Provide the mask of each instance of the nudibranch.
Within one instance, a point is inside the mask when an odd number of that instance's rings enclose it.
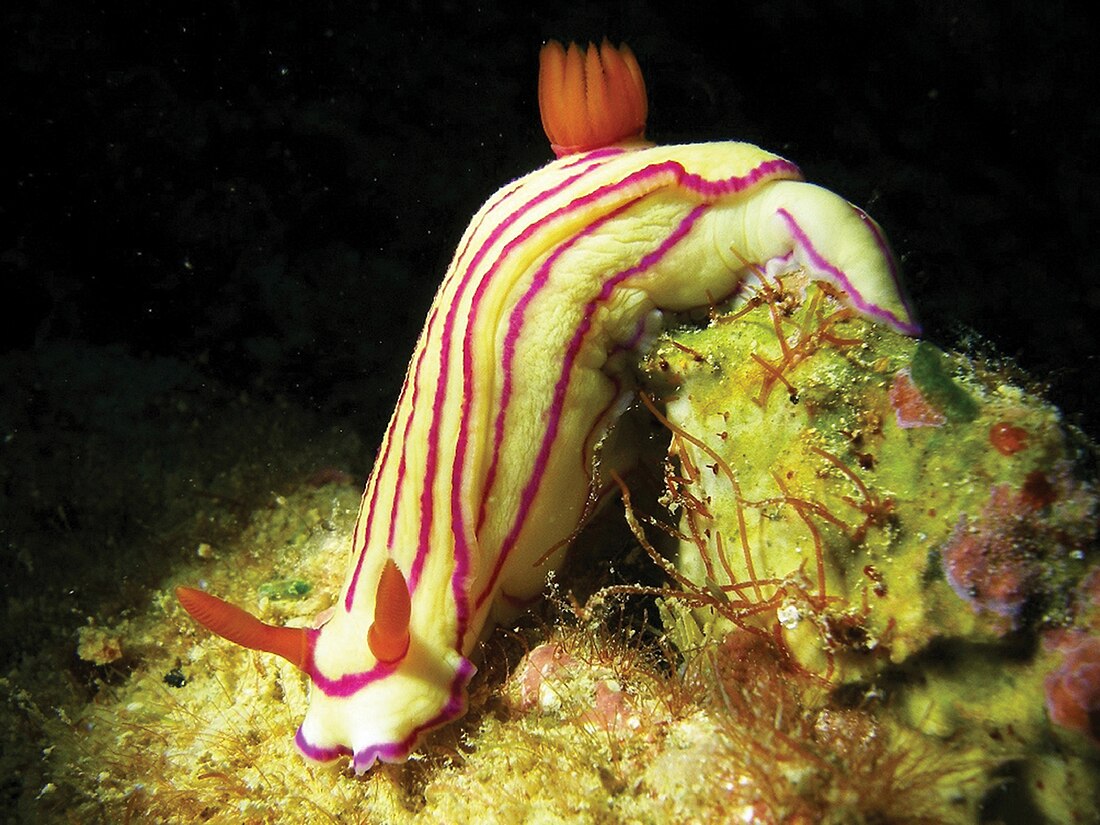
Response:
[[[462,715],[475,666],[471,660],[483,630],[536,599],[592,506],[598,446],[631,397],[627,373],[615,364],[655,331],[662,313],[705,307],[731,296],[754,271],[769,264],[801,268],[835,286],[857,312],[908,334],[918,333],[883,234],[866,214],[825,189],[803,182],[795,164],[752,145],[732,141],[658,147],[645,141],[646,94],[638,63],[629,49],[600,46],[543,47],[538,92],[543,122],[558,159],[498,190],[472,218],[434,300],[359,507],[347,579],[330,619],[319,629],[275,628],[200,590],[179,588],[180,603],[203,626],[241,645],[282,655],[312,679],[310,706],[295,739],[304,756],[321,761],[349,754],[355,771],[406,759],[425,732]]]

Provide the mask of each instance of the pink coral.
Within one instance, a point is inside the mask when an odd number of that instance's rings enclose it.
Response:
[[[972,604],[975,610],[988,610],[1005,617],[1016,618],[1027,599],[1040,572],[1038,561],[1028,548],[1026,517],[1033,508],[1007,485],[996,485],[978,519],[972,524],[965,514],[961,516],[952,534],[940,551],[946,579],[958,595]]]
[[[523,710],[530,710],[538,707],[544,710],[556,707],[560,702],[553,682],[561,683],[576,666],[576,660],[557,643],[552,642],[537,646],[526,655],[516,670],[515,677],[520,687],[520,699],[517,707]]]
[[[1047,676],[1044,683],[1047,709],[1052,721],[1063,727],[1082,732],[1096,744],[1100,745],[1100,638],[1079,631],[1064,635],[1057,645],[1064,655],[1061,665]]]
[[[1026,605],[1039,606],[1065,602],[1069,589],[1078,585],[1074,571],[1075,560],[1083,558],[1094,539],[1097,496],[1091,486],[1075,478],[1068,464],[1060,463],[1045,471],[1038,469],[1029,472],[1018,489],[1006,484],[994,485],[979,514],[961,514],[952,534],[939,549],[944,575],[957,594],[971,605],[975,612],[995,614],[994,625],[1007,631],[1006,620],[1018,627]],[[1079,597],[1083,609],[1090,603],[1090,597],[1083,590]]]
[[[576,658],[559,643],[551,641],[537,646],[528,652],[513,673],[512,682],[519,689],[511,691],[513,708],[526,712],[537,710],[543,713],[554,713],[573,720],[592,730],[599,730],[626,736],[642,724],[643,715],[611,669],[585,658]]]
[[[935,427],[942,426],[946,420],[943,414],[930,405],[912,380],[908,369],[902,369],[895,376],[889,391],[889,398],[891,406],[894,410],[897,423],[900,428],[906,429],[931,426]]]
[[[596,685],[593,706],[581,715],[581,720],[588,726],[609,732],[621,730],[623,726],[632,727],[637,724],[637,719],[632,714],[632,709],[629,700],[619,684],[613,680],[600,680]]]

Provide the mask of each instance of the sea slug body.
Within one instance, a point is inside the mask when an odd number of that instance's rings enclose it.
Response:
[[[349,572],[332,618],[318,630],[272,628],[202,592],[180,588],[181,601],[200,623],[234,641],[287,656],[310,675],[313,685],[310,707],[295,739],[304,755],[321,761],[349,754],[356,771],[407,758],[425,731],[462,715],[477,642],[491,622],[537,597],[590,508],[595,453],[629,393],[629,380],[616,372],[610,355],[635,346],[662,312],[707,306],[733,294],[756,267],[781,258],[844,291],[855,310],[909,334],[918,333],[884,239],[875,222],[835,194],[802,181],[794,164],[751,145],[733,142],[654,147],[642,140],[646,95],[633,54],[606,44],[599,48],[545,46],[540,87],[543,120],[559,158],[496,192],[476,214],[465,232],[428,315],[358,513]]]

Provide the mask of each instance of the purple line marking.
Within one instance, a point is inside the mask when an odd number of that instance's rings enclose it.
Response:
[[[357,773],[363,773],[371,767],[375,761],[398,762],[407,757],[420,737],[425,731],[439,726],[463,714],[466,706],[464,689],[476,672],[474,665],[464,657],[460,662],[451,685],[448,699],[438,714],[415,728],[402,740],[372,744],[354,753],[352,764]],[[303,730],[303,726],[299,726],[295,736],[296,745],[305,756],[316,761],[329,761],[352,753],[351,748],[341,745],[326,748],[316,745],[307,739]]]
[[[580,165],[586,164],[592,160],[599,159],[603,159],[624,154],[631,150],[621,147],[610,146],[597,149],[577,155],[571,155],[572,160],[568,163],[562,164],[561,169],[570,169]]]
[[[311,673],[314,686],[327,696],[341,698],[345,698],[354,694],[370,684],[385,678],[397,670],[399,663],[379,663],[365,671],[346,674],[336,678],[331,678],[318,671]]]
[[[637,349],[645,336],[646,331],[647,314],[640,317],[636,323],[634,331],[630,337],[626,342],[619,344],[612,350],[612,354],[624,351],[630,351]]]
[[[477,670],[470,661],[462,658],[452,683],[448,700],[438,714],[415,728],[402,740],[395,742],[384,742],[369,746],[356,752],[353,758],[353,766],[357,773],[363,773],[371,767],[376,760],[391,762],[398,762],[404,760],[414,747],[423,733],[446,723],[464,714],[466,707],[465,688]]]
[[[353,533],[352,544],[353,550],[359,547],[356,563],[345,599],[345,612],[350,612],[352,604],[352,598],[364,559],[366,544],[366,537],[368,533],[373,512],[374,500],[376,493],[376,483],[373,471],[362,494]],[[375,467],[378,466],[380,456],[376,456]],[[362,526],[362,534],[359,531]],[[362,544],[360,537],[362,535]]]
[[[338,745],[331,748],[323,748],[312,744],[306,738],[300,725],[295,736],[295,743],[302,754],[308,758],[320,762],[331,761],[343,755],[351,754],[351,749],[342,745]]]
[[[378,503],[379,481],[385,470],[394,442],[392,430],[396,423],[395,419],[386,435],[385,445],[381,456],[377,459],[368,484],[371,494],[366,522],[361,539],[362,543],[358,551],[358,556],[345,598],[345,612],[351,612],[358,589],[358,581],[368,548],[368,541],[372,531],[373,522]],[[398,480],[394,487],[394,495],[391,505],[391,525],[387,548],[392,547],[393,527],[398,498],[397,492],[401,489],[405,466],[404,440],[398,471]],[[410,383],[408,373],[401,389],[395,410],[400,409]],[[413,381],[413,390],[412,405],[414,409],[418,387]],[[433,324],[435,316],[434,307],[428,318],[428,327]],[[408,435],[408,422],[412,420],[411,414],[407,420],[404,436]],[[416,368],[419,372],[419,357]],[[360,538],[356,536],[354,541],[359,542]]]
[[[636,200],[661,187],[665,179],[700,196],[707,201],[743,191],[765,180],[788,177],[800,178],[798,168],[782,158],[774,158],[759,165],[745,174],[715,181],[709,181],[696,174],[690,174],[676,161],[666,161],[653,164],[577,198],[568,204],[530,225],[507,245],[493,265],[483,274],[476,290],[467,325],[467,330],[475,324],[481,296],[512,249],[527,241],[541,228],[579,209],[596,209],[596,204],[625,190],[637,189],[631,200]],[[469,437],[468,426],[472,392],[472,357],[469,337],[463,343],[464,390],[455,460],[452,466],[452,521],[455,540],[456,569],[461,558],[463,572],[468,569],[469,543],[462,505],[461,478]],[[464,632],[467,616],[464,597],[460,602],[459,643]],[[444,328],[445,352],[450,350],[454,310],[447,316],[451,326]],[[544,194],[557,193],[581,177],[577,175]],[[464,596],[464,582],[456,576],[452,581],[455,592]],[[433,421],[432,441],[429,445],[430,455],[438,440],[438,428]],[[498,557],[493,579],[499,575],[502,559]],[[479,261],[474,260],[466,275],[468,279]],[[459,296],[465,291],[469,281],[464,281],[459,290]],[[514,213],[505,223],[510,224],[519,213]],[[437,388],[436,401],[441,401],[442,392]],[[485,598],[484,592],[478,600],[479,606]]]
[[[421,494],[421,515],[418,548],[409,574],[410,590],[419,579],[429,548],[429,539],[434,517],[434,480],[438,472],[440,427],[451,363],[450,353],[456,327],[458,308],[480,265],[492,247],[510,227],[539,205],[601,166],[597,161],[552,188],[541,192],[501,220],[478,249],[464,271],[450,303],[442,331],[439,378],[431,407],[431,423],[429,429],[424,488]],[[455,566],[452,576],[452,589],[456,599],[456,647],[460,647],[468,619],[468,608],[465,593],[465,578],[469,570],[469,548],[464,525],[460,513],[459,522],[453,525]],[[482,284],[491,281],[507,254],[532,231],[530,227],[520,237],[510,242],[481,278]],[[466,434],[464,428],[460,433],[457,448],[464,455]],[[466,325],[467,330],[475,324],[472,311]],[[464,399],[463,410],[468,410],[468,399]]]
[[[869,302],[857,291],[846,273],[828,260],[818,251],[797,221],[785,208],[779,208],[776,212],[785,222],[793,239],[803,250],[814,268],[826,274],[844,290],[854,305],[861,313],[884,320],[891,326],[909,335],[920,335],[920,326],[914,323],[902,320],[894,313],[884,308]],[[880,248],[889,264],[896,290],[908,312],[908,308],[900,288],[900,283],[892,257],[881,234],[867,216],[861,210],[856,210],[865,224],[871,229]]]
[[[709,201],[740,192],[769,179],[802,177],[794,165],[780,158],[762,163],[744,175],[713,181],[686,172],[675,160],[654,164],[578,198],[532,224],[507,244],[477,284],[465,330],[473,329],[485,291],[509,255],[542,227],[578,209],[587,209],[629,187],[639,187],[639,193],[600,217],[555,250],[534,277],[530,288],[512,310],[503,354],[505,381],[494,429],[494,451],[486,488],[486,496],[496,475],[505,410],[510,402],[515,348],[531,301],[548,283],[550,269],[564,251],[640,199],[662,186],[662,178]],[[521,205],[497,224],[466,266],[461,263],[477,230],[472,231],[440,291],[459,278],[443,324],[439,377],[432,403],[418,548],[409,577],[411,591],[415,589],[425,562],[434,514],[433,482],[439,470],[440,423],[451,362],[450,350],[458,325],[458,306],[473,281],[479,265],[506,230],[547,199],[567,189],[607,159],[625,151],[620,149],[593,151],[562,167],[585,166],[579,173]],[[625,280],[651,268],[687,234],[709,203],[697,205],[659,246],[635,265],[605,280],[599,294],[586,305],[584,318],[569,341],[552,397],[549,418],[532,471],[521,494],[520,505],[497,558],[489,583],[477,600],[478,607],[490,593],[515,546],[539,490],[560,425],[564,403],[579,351],[591,329],[591,313]],[[469,441],[468,430],[473,361],[469,334],[463,341],[464,394],[452,476],[451,507],[455,538],[455,562],[452,584],[458,622],[456,648],[461,647],[469,610],[464,588],[471,560],[462,503],[461,476]],[[439,713],[399,742],[382,742],[357,751],[353,763],[358,773],[367,770],[376,760],[393,761],[406,757],[422,732],[460,715],[465,708],[464,688],[476,669],[463,658],[451,684],[449,699]],[[844,273],[818,252],[793,217],[782,208],[779,213],[814,266],[834,277],[859,309],[913,335],[919,332],[917,325],[901,321],[894,313],[864,300]],[[379,664],[369,670],[330,679],[311,666],[313,682],[326,695],[346,698],[394,672],[396,666]],[[413,385],[410,414],[404,425],[398,476],[390,511],[389,541],[392,545],[400,490],[405,480],[406,444],[416,410],[424,348],[407,375],[396,409],[402,407],[410,381]],[[351,610],[378,500],[378,481],[392,457],[393,438],[389,439],[372,475],[373,487],[362,537],[356,532],[352,541],[363,542],[345,601],[345,610]],[[352,752],[343,745],[325,749],[308,742],[300,727],[295,740],[306,757],[324,761]],[[857,211],[890,264],[890,272],[905,308],[910,309],[900,289],[900,280],[881,231],[862,211]],[[438,312],[434,307],[425,330],[425,340],[431,339]],[[515,188],[504,194],[486,213],[485,218],[513,196]],[[635,336],[642,335],[644,319],[640,319]],[[477,525],[484,520],[484,498]],[[367,496],[363,494],[357,528]]]
[[[522,205],[500,222],[466,265],[461,262],[467,250],[460,253],[443,287],[458,277],[462,277],[444,323],[440,374],[432,406],[432,424],[429,430],[428,458],[425,464],[424,487],[421,494],[421,516],[418,546],[408,577],[410,592],[415,592],[429,549],[429,538],[434,518],[434,497],[433,482],[438,471],[439,414],[445,397],[450,363],[449,353],[456,326],[456,308],[468,288],[474,273],[489,249],[507,229],[539,204],[568,187],[608,160],[626,152],[623,148],[592,151],[566,164],[564,168],[582,167],[580,172]],[[766,179],[778,177],[800,177],[797,167],[785,160],[777,158],[761,164],[746,174],[711,182],[698,175],[688,174],[680,164],[670,161],[655,164],[575,201],[569,208],[583,208],[596,199],[628,186],[642,184],[667,174],[682,186],[707,198],[713,198],[742,191]],[[364,540],[345,602],[345,609],[350,611],[353,604],[377,505],[377,483],[363,536]],[[401,487],[404,481],[405,451],[403,438],[401,462],[391,510],[389,543],[392,547]],[[459,510],[456,534],[462,536],[461,545],[455,551],[468,551],[464,520]],[[485,215],[485,220],[499,206],[505,204],[518,189],[518,184],[500,198]],[[483,282],[491,280],[506,254],[514,247],[510,246],[482,278]],[[419,358],[412,378],[414,398],[418,397],[421,362]],[[390,451],[391,439],[374,475],[380,476],[391,457]],[[411,430],[411,416],[416,414],[415,408],[406,423],[404,436]],[[471,239],[477,232],[471,232],[467,238]],[[467,558],[464,570],[469,570]]]
[[[661,187],[667,178],[668,183],[682,187],[708,201],[743,191],[764,181],[784,177],[801,177],[797,167],[782,158],[774,158],[759,165],[744,175],[713,181],[689,173],[676,161],[664,161],[650,165],[577,198],[532,224],[509,243],[493,266],[483,275],[476,292],[467,328],[475,323],[480,298],[503,261],[515,246],[526,242],[542,227],[580,209],[596,209],[595,205],[624,191],[637,190],[630,200],[635,201]],[[464,390],[455,462],[452,467],[452,517],[457,553],[469,554],[461,496],[461,477],[469,437],[468,426],[472,378],[472,355],[468,338],[463,347]],[[549,191],[556,193],[575,181],[571,179]],[[502,561],[498,556],[493,581],[497,577]],[[479,606],[485,598],[484,592],[478,600]],[[494,451],[500,450],[498,441],[494,446]]]
[[[353,757],[352,766],[357,775],[361,775],[371,768],[376,761],[394,763],[404,761],[415,743],[403,741],[397,742],[386,742],[373,745],[356,752]]]
[[[476,529],[480,530],[486,516],[486,504],[489,492],[492,488],[498,471],[501,444],[504,439],[504,424],[513,389],[513,367],[516,345],[522,330],[528,305],[548,281],[551,270],[561,256],[583,238],[592,234],[609,221],[637,202],[636,199],[624,203],[616,209],[602,216],[586,226],[584,230],[558,246],[536,272],[531,285],[512,310],[504,343],[502,366],[504,377],[498,404],[498,411],[494,424],[493,451],[484,486],[485,494],[482,499]],[[456,469],[460,466],[456,460]]]
[[[401,451],[390,509],[390,519],[386,545],[387,551],[393,547],[398,513],[407,465],[407,453],[406,446],[417,407],[420,385],[420,373],[426,348],[419,348],[414,361],[409,365],[394,411],[401,409],[410,384],[414,387],[410,403],[410,413],[405,422],[400,443]],[[396,417],[389,427],[384,453],[375,463],[368,486],[373,485],[367,519],[357,560],[345,599],[345,612],[351,612],[357,590],[358,581],[368,547],[366,543],[371,533],[374,515],[377,508],[378,480],[384,473],[390,458],[390,451],[394,443],[392,430],[397,426]],[[514,196],[519,187],[518,183],[502,194],[498,200],[487,210],[480,225],[499,207]],[[476,233],[476,229],[468,232],[463,247],[456,256],[456,263],[445,283],[453,279],[453,273],[459,269],[461,259],[465,256]],[[426,324],[423,340],[430,340],[438,313],[438,307],[434,302]],[[419,575],[416,581],[409,579],[410,594],[414,594]],[[359,542],[357,536],[352,540]]]
[[[852,207],[863,222],[871,232],[881,254],[888,264],[891,277],[895,290],[909,318],[916,318],[915,314],[903,286],[896,259],[888,242],[879,226],[868,214],[858,207],[853,205]],[[900,329],[908,335],[919,336],[921,332],[920,324],[914,321]]]
[[[581,321],[567,346],[560,373],[555,386],[546,429],[530,475],[521,495],[520,504],[511,527],[502,544],[489,580],[476,602],[479,606],[494,589],[495,583],[514,548],[542,482],[551,447],[556,439],[560,423],[562,409],[574,366],[582,344],[592,325],[592,315],[597,306],[606,301],[617,286],[631,277],[647,271],[656,264],[687,235],[696,221],[710,205],[701,203],[693,209],[655,250],[643,256],[637,264],[606,279],[599,294],[587,303]],[[546,284],[532,284],[530,290],[537,292]]]

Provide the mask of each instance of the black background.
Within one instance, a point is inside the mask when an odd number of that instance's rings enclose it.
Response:
[[[227,385],[294,397],[319,410],[359,421],[370,444],[384,424],[427,306],[468,218],[495,188],[549,159],[534,94],[538,46],[546,39],[624,39],[632,45],[647,77],[651,106],[648,136],[659,142],[743,139],[797,161],[807,177],[867,208],[890,236],[928,336],[945,346],[981,338],[1029,369],[1073,419],[1097,434],[1097,262],[1097,30],[1080,5],[1066,2],[884,2],[774,0],[705,6],[656,2],[607,4],[311,3],[293,5],[62,1],[12,7],[3,14],[3,158],[0,251],[7,319],[2,340],[8,352],[37,353],[59,341],[138,358],[167,356]]]

